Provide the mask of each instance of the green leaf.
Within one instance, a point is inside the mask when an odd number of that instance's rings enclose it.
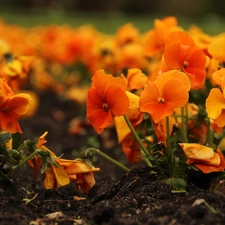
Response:
[[[1,183],[4,182],[8,183],[12,183],[12,180],[5,174],[1,171],[0,172],[0,179]]]
[[[5,162],[12,162],[16,160],[10,155],[10,152],[11,150],[8,151],[6,147],[2,145],[0,145],[0,159]]]
[[[90,167],[88,168],[92,168],[93,164],[92,166],[92,161],[89,159],[85,159],[86,164]]]
[[[13,149],[17,149],[20,145],[21,143],[21,139],[22,135],[21,134],[17,132],[18,133],[12,134],[12,147]]]
[[[4,132],[0,133],[0,145],[7,143],[12,137],[13,136],[9,133],[7,132]]]
[[[12,158],[16,160],[20,160],[21,159],[21,155],[20,154],[17,150],[13,149],[11,150],[9,150],[8,153],[10,156]]]
[[[165,179],[163,181],[170,186],[172,191],[185,191],[186,187],[186,185],[187,185],[185,180],[183,178],[177,177],[173,177]]]
[[[54,165],[52,166],[58,167],[58,165],[55,161],[53,157],[51,156],[49,152],[42,150],[40,151],[38,152],[40,153],[38,153],[42,160],[42,164],[41,173],[42,175],[46,170],[49,164]]]

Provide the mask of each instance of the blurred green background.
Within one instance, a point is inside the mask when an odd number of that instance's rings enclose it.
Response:
[[[67,24],[74,26],[80,26],[84,24],[92,24],[98,29],[103,32],[110,33],[115,33],[118,27],[128,22],[132,22],[136,26],[143,32],[147,31],[152,27],[153,21],[156,17],[160,19],[166,16],[176,16],[180,25],[187,29],[190,25],[194,24],[202,28],[207,34],[217,34],[223,32],[225,27],[225,19],[224,15],[225,4],[225,0],[192,0],[188,1],[180,0],[114,0],[112,1],[104,0],[30,0],[0,0],[0,18],[8,23],[12,23],[30,27],[38,25],[59,24],[57,25]]]

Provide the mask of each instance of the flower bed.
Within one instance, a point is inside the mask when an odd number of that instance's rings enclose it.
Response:
[[[0,49],[2,60],[0,71],[1,107],[0,134],[1,154],[0,169],[3,207],[1,219],[9,224],[14,221],[10,216],[10,209],[5,208],[11,201],[18,204],[18,213],[16,219],[24,220],[24,225],[32,220],[31,224],[40,224],[42,220],[59,222],[109,224],[155,223],[164,224],[189,224],[215,222],[222,223],[225,217],[222,212],[224,193],[224,173],[225,167],[224,152],[224,88],[225,64],[224,35],[209,36],[195,26],[186,31],[179,26],[175,17],[167,17],[161,20],[155,19],[153,28],[143,34],[131,24],[126,24],[118,29],[115,35],[106,35],[89,26],[85,26],[74,29],[68,26],[37,27],[30,29],[0,23],[1,34]],[[24,209],[31,210],[23,217],[21,213]],[[13,36],[7,35],[13,28],[15,32]],[[24,177],[24,170],[28,176]],[[119,180],[115,184],[112,180]]]

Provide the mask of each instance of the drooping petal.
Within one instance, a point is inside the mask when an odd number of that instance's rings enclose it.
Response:
[[[188,159],[193,159],[202,161],[206,161],[208,162],[213,158],[215,153],[212,148],[202,145],[195,143],[179,143],[180,146],[184,152]]]
[[[88,173],[82,174],[80,174],[77,176],[76,185],[77,183],[77,187],[78,191],[80,188],[84,193],[88,193],[89,190],[94,186],[96,182],[95,181],[94,176],[92,172]]]
[[[67,174],[63,168],[64,167],[58,166],[60,167],[56,167],[51,165],[51,168],[53,172],[56,182],[56,187],[58,188],[62,186],[64,186],[70,183],[70,180]]]
[[[56,182],[53,172],[50,167],[48,168],[47,168],[44,174],[44,187],[47,189],[54,189],[56,185]]]
[[[209,160],[192,159],[188,159],[187,164],[192,164],[203,163],[208,165],[217,166],[220,164],[220,158],[218,154],[216,153],[214,153],[214,156]]]
[[[92,172],[96,172],[100,170],[99,168],[91,167],[84,161],[74,160],[70,160],[58,158],[60,159],[56,160],[59,165],[64,167],[65,172],[69,175],[76,174],[87,173]]]
[[[214,119],[218,118],[218,117],[221,113],[223,108],[225,108],[225,100],[223,96],[223,93],[217,88],[212,88],[210,91],[208,98],[206,100],[206,110],[210,118]]]
[[[129,104],[129,100],[126,94],[122,89],[117,86],[113,85],[110,85],[106,91],[105,95],[106,97],[106,102],[109,108],[115,116],[120,116],[124,115],[128,112]]]
[[[218,150],[216,154],[218,154],[220,158],[220,164],[217,166],[202,164],[198,163],[200,164],[196,164],[194,165],[202,171],[202,172],[208,174],[206,173],[217,172],[224,171],[225,169],[225,160],[223,154],[219,151]]]

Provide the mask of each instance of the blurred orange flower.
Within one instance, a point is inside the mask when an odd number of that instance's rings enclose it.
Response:
[[[212,148],[202,145],[195,143],[181,143],[180,146],[184,152],[188,159],[186,164],[193,164],[198,168],[204,173],[208,173],[215,172],[224,171],[225,167],[225,162],[223,154],[221,153],[219,149],[215,153]]]
[[[171,17],[166,17],[161,20],[158,19],[154,20],[154,27],[153,29],[148,31],[144,36],[144,44],[145,54],[150,57],[154,56],[157,54],[161,55],[164,50],[165,46],[164,41],[165,38],[170,32],[180,30],[184,30],[180,27],[178,27],[177,19],[175,17],[169,16]]]
[[[113,120],[114,116],[121,116],[126,114],[128,110],[129,104],[129,100],[125,92],[126,88],[126,82],[124,79],[113,77],[112,75],[108,75],[102,70],[98,70],[92,78],[92,86],[88,93],[87,102],[86,100],[87,114],[86,112],[87,117],[96,131],[97,133],[101,133],[106,127],[110,125]]]
[[[215,83],[215,84],[220,85],[218,86],[222,89],[220,90],[224,90],[225,84],[225,68],[221,68],[220,70],[216,70],[212,75],[212,78]]]
[[[140,33],[138,29],[133,24],[129,23],[128,23],[124,25],[118,28],[118,29],[115,36],[115,41],[116,45],[120,47],[128,43],[133,42],[138,42],[140,39]]]
[[[0,79],[0,128],[2,131],[6,131],[11,133],[15,133],[17,132],[22,133],[22,131],[19,125],[18,120],[20,116],[26,113],[29,107],[30,99],[31,101],[30,95],[26,94],[14,94],[14,93],[8,85],[3,79]]]
[[[140,108],[141,112],[148,112],[152,116],[152,120],[157,123],[162,119],[173,114],[175,108],[179,108],[184,106],[188,102],[189,94],[188,96],[189,87],[185,84],[188,84],[188,77],[183,73],[176,70],[160,74],[158,78],[153,82],[149,81],[142,93],[140,97],[140,102],[139,100]],[[180,75],[180,79],[176,78],[179,73]],[[174,74],[174,79],[173,77]]]
[[[8,83],[13,90],[14,91],[18,90],[20,87],[25,85],[28,79],[28,74],[31,67],[32,62],[33,58],[29,56],[13,56],[8,53],[6,53],[4,59],[5,57],[5,64],[1,71],[1,77],[6,79]]]
[[[214,70],[216,70],[225,67],[224,65],[225,59],[225,34],[223,33],[215,37],[214,38],[210,45],[209,44],[208,50],[211,55],[212,59],[212,66]]]
[[[144,87],[148,80],[148,77],[143,73],[142,72],[140,69],[134,68],[133,69],[129,69],[127,75],[127,82],[128,90],[136,90],[140,89]]]

